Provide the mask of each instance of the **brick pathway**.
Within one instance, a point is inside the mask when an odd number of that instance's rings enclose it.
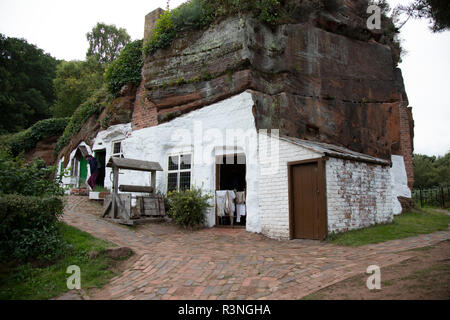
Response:
[[[136,252],[138,258],[134,265],[115,278],[101,290],[93,295],[93,299],[283,299],[299,299],[320,289],[358,274],[364,273],[367,267],[373,264],[383,267],[409,259],[412,253],[400,253],[400,251],[431,245],[450,238],[450,231],[446,231],[378,244],[353,248],[337,246],[327,243],[306,240],[278,241],[266,238],[261,235],[249,233],[242,229],[205,229],[193,232],[182,230],[169,224],[152,224],[141,226],[136,230],[113,224],[98,218],[102,207],[97,203],[88,201],[86,197],[69,197],[65,210],[64,221],[97,237],[108,240],[120,246],[128,246]]]

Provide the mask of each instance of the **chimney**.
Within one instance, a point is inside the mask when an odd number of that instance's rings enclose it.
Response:
[[[159,18],[165,11],[160,8],[156,9],[145,16],[144,38],[144,42],[150,37],[151,33],[156,22]]]

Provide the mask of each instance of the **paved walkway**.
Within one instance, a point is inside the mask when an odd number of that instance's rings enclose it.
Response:
[[[383,267],[411,258],[411,253],[399,253],[406,250],[431,245],[450,238],[450,232],[446,231],[378,244],[354,248],[342,247],[322,242],[305,240],[279,241],[269,239],[261,235],[249,233],[242,229],[205,229],[193,232],[182,230],[169,224],[153,224],[142,226],[135,230],[113,224],[98,218],[101,211],[101,206],[82,197],[70,197],[65,210],[64,221],[97,237],[108,240],[118,245],[132,248],[139,257],[133,266],[114,278],[99,292],[93,295],[92,299],[291,299],[299,299],[325,287],[364,272],[368,266],[373,264]]]

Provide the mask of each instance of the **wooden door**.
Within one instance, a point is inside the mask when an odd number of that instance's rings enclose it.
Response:
[[[80,180],[80,184],[83,183],[85,183],[87,179],[87,165],[88,163],[86,159],[85,158],[81,158],[80,161],[80,166],[79,171],[80,175],[79,176]]]
[[[326,213],[322,202],[325,190],[324,185],[321,180],[322,176],[321,164],[318,160],[317,162],[304,163],[291,166],[290,175],[291,190],[290,194],[291,200],[292,237],[298,239],[308,239],[321,240],[325,238],[327,230],[326,225]]]

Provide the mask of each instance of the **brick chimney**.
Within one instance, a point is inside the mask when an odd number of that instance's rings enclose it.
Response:
[[[158,8],[156,9],[145,16],[144,38],[144,42],[150,37],[151,33],[152,30],[157,20],[160,16],[162,14],[166,11],[162,10],[164,9]]]

